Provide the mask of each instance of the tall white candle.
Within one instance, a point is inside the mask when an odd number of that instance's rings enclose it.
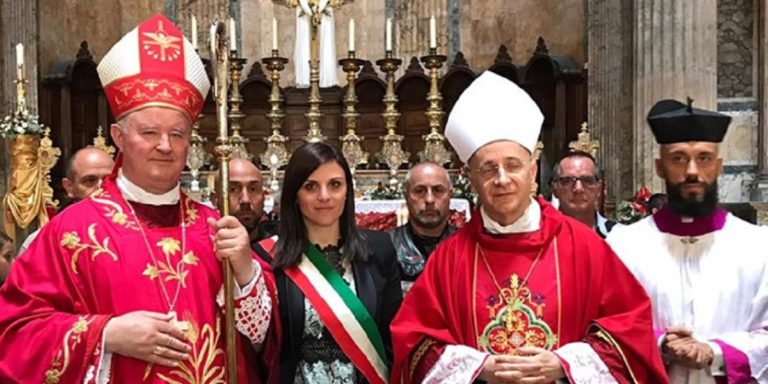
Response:
[[[19,66],[23,66],[24,64],[24,49],[23,44],[19,43],[16,46],[16,65]]]
[[[437,47],[436,38],[436,21],[434,15],[430,17],[430,43],[429,47],[431,48],[435,48]]]
[[[351,52],[355,51],[355,23],[354,19],[350,19],[349,24],[349,45],[348,50]]]
[[[230,43],[229,41],[231,51],[236,51],[237,49],[237,34],[234,19],[230,16],[229,21]]]
[[[198,42],[197,38],[198,33],[197,26],[197,20],[195,16],[193,15],[191,19],[191,42],[194,49],[198,49]]]
[[[278,50],[278,35],[277,22],[276,18],[273,17],[272,22],[272,34],[273,32],[272,41],[272,50]]]
[[[387,18],[386,22],[385,39],[385,51],[387,52],[391,52],[392,50],[392,23],[391,18]]]

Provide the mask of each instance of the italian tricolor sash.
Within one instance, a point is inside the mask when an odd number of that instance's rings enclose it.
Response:
[[[339,275],[324,258],[316,247],[309,245],[298,265],[286,269],[285,273],[299,288],[314,307],[323,323],[352,363],[365,377],[371,383],[385,384],[388,380],[388,372],[382,339],[377,327],[364,305]]]

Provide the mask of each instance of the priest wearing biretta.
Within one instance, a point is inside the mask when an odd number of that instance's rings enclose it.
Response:
[[[233,266],[238,343],[238,382],[259,381],[258,364],[245,363],[254,346],[262,343],[271,322],[274,286],[268,267],[251,254],[247,230],[232,216],[220,218],[217,212],[189,198],[180,189],[180,178],[186,162],[192,124],[197,119],[210,86],[201,59],[176,26],[159,13],[132,29],[105,55],[97,68],[116,123],[111,126],[112,140],[121,151],[112,174],[105,179],[100,190],[56,216],[15,263],[9,277],[0,291],[0,382],[93,383],[152,383],[233,382],[226,377],[225,367],[221,260],[225,260]]]
[[[668,203],[653,215],[627,227],[618,228],[609,235],[607,241],[651,295],[654,327],[657,335],[659,350],[665,361],[670,379],[673,383],[729,383],[768,382],[768,335],[765,331],[768,326],[768,259],[765,254],[768,244],[768,229],[744,221],[718,206],[718,178],[723,172],[723,163],[720,147],[731,121],[731,117],[721,113],[695,108],[690,97],[685,104],[676,100],[661,100],[651,108],[647,120],[661,150],[655,164],[657,173],[665,181]]]
[[[479,206],[468,224],[438,246],[422,274],[406,297],[391,327],[395,354],[393,381],[471,383],[477,379],[489,382],[522,382],[547,383],[559,380],[575,383],[667,383],[663,365],[657,350],[651,324],[650,301],[638,282],[599,236],[590,228],[564,215],[543,199],[531,197],[530,192],[538,167],[531,157],[543,123],[543,115],[534,100],[516,84],[490,71],[476,79],[460,97],[450,114],[445,134],[466,166],[472,187],[478,192]]]

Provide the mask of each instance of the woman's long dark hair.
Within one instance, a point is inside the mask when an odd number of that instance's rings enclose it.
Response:
[[[343,258],[352,261],[358,258],[363,260],[367,259],[368,251],[364,237],[358,230],[355,222],[354,187],[352,175],[347,162],[339,149],[334,146],[324,143],[308,143],[295,150],[286,167],[280,203],[280,220],[278,228],[278,234],[279,238],[276,247],[276,256],[272,265],[274,269],[281,269],[297,264],[300,260],[308,242],[304,220],[297,201],[297,194],[310,175],[323,164],[334,161],[344,170],[347,189],[345,204],[339,223],[343,246]]]

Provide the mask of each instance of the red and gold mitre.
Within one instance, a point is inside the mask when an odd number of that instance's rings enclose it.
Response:
[[[159,12],[136,27],[115,44],[100,62],[97,69],[116,121],[129,113],[150,106],[158,106],[171,108],[181,111],[192,121],[196,121],[210,87],[209,81],[202,61],[191,44],[174,24]]]

